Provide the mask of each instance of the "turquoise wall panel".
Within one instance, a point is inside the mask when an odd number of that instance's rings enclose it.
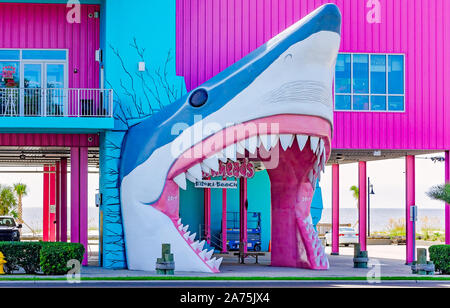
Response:
[[[131,6],[130,1],[101,0],[101,25],[100,44],[103,51],[103,62],[105,78],[105,87],[114,89],[115,109],[115,121],[113,129],[101,135],[100,180],[100,189],[103,195],[103,203],[101,209],[103,216],[103,239],[102,256],[103,266],[109,268],[126,268],[126,254],[121,215],[118,173],[122,142],[128,127],[140,121],[144,115],[137,112],[136,103],[142,103],[143,111],[146,115],[151,115],[151,109],[160,109],[160,104],[165,105],[170,103],[164,94],[159,100],[154,97],[147,98],[144,94],[142,81],[136,76],[139,74],[138,63],[142,61],[136,49],[131,46],[136,42],[140,51],[145,50],[144,59],[146,63],[147,72],[143,73],[147,84],[152,87],[151,74],[153,78],[158,70],[162,72],[166,69],[168,83],[174,85],[180,93],[185,90],[184,79],[176,76],[175,71],[175,46],[176,42],[175,25],[175,0],[164,1],[152,0],[134,0]],[[165,93],[160,88],[161,95]],[[170,52],[171,59],[167,59]]]

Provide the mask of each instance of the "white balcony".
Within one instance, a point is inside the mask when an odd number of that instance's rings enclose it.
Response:
[[[49,89],[35,88],[0,88],[0,117],[66,117],[109,118],[113,118],[113,91],[109,89],[57,89],[53,88]]]

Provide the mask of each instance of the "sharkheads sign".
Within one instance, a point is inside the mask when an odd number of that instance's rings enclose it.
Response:
[[[229,161],[225,163],[221,161],[219,165],[218,171],[211,170],[203,171],[203,180],[195,180],[194,184],[196,188],[205,189],[237,189],[238,185],[236,180],[232,181],[226,180],[211,180],[209,179],[218,177],[223,178],[253,178],[255,174],[255,169],[254,164],[246,159],[237,162]]]
[[[210,172],[203,172],[203,178],[218,177],[226,178],[230,177],[241,178],[247,178],[249,179],[254,177],[255,173],[255,168],[253,163],[245,159],[237,162],[229,161],[225,163],[221,162],[220,161],[218,171],[211,170]]]

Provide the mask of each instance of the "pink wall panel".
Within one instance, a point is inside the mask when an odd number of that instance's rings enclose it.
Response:
[[[31,147],[99,147],[99,135],[95,134],[88,135],[68,134],[18,134],[14,133],[12,134],[0,134],[0,146],[8,146]]]
[[[99,5],[81,5],[81,24],[71,24],[67,22],[66,15],[68,11],[65,4],[46,4],[0,3],[0,48],[44,48],[69,49],[69,64],[68,68],[69,84],[70,88],[99,88],[99,66],[95,59],[95,50],[99,49],[100,29],[99,19],[89,18],[89,14],[100,10]],[[77,74],[73,73],[76,68],[79,72]]]
[[[406,53],[406,113],[342,112],[335,112],[335,133],[333,147],[337,149],[426,149],[439,150],[450,149],[450,59],[450,19],[445,17],[450,15],[450,0],[378,0],[381,4],[382,20],[380,24],[370,24],[365,17],[369,11],[364,0],[216,0],[177,0],[177,74],[185,77],[188,89],[194,88],[235,62],[322,4],[332,2],[340,7],[343,17],[341,52]]]

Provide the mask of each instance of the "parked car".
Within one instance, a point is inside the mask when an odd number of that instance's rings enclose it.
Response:
[[[341,245],[348,246],[352,244],[357,244],[359,241],[358,235],[357,231],[353,228],[349,227],[340,227],[339,230],[339,242]],[[330,231],[326,233],[325,238],[325,242],[326,246],[330,246],[332,243],[332,231]]]
[[[1,217],[0,218],[0,241],[20,241],[20,229],[22,228],[22,224],[17,224],[14,218],[12,217],[7,217],[3,216]]]

